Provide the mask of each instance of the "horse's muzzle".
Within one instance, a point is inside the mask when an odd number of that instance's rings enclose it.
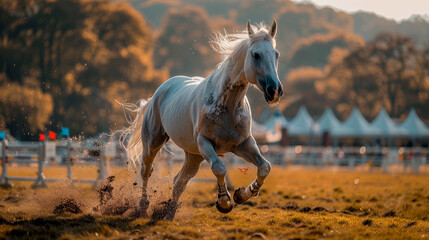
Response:
[[[266,100],[269,104],[277,103],[280,99],[280,98],[283,94],[282,86],[280,82],[279,81],[275,81],[271,78],[267,78],[267,83],[264,92],[264,96]]]

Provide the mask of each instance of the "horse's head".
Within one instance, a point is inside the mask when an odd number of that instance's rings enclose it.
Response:
[[[247,52],[244,65],[244,72],[247,80],[258,87],[264,94],[266,101],[271,104],[278,102],[283,94],[283,88],[278,76],[277,70],[278,64],[279,53],[275,48],[275,37],[277,30],[277,24],[275,20],[267,32],[261,30],[256,33],[248,21],[247,25],[247,29],[249,37],[249,42],[250,46]]]

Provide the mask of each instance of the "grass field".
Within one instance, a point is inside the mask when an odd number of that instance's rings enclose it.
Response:
[[[182,203],[173,222],[161,221],[154,223],[147,219],[133,219],[120,215],[128,208],[137,204],[140,191],[134,184],[133,172],[125,169],[113,169],[114,180],[111,184],[112,196],[102,196],[88,184],[48,183],[48,188],[40,189],[32,189],[30,183],[15,182],[15,187],[11,189],[0,189],[0,239],[139,239],[335,239],[429,239],[429,175],[391,174],[341,171],[274,167],[259,196],[242,205],[236,206],[230,214],[219,214],[214,205],[217,193],[214,182],[190,182],[181,199]],[[151,203],[153,207],[170,198],[173,174],[178,170],[178,165],[170,174],[166,168],[155,170],[150,183]],[[246,175],[236,168],[230,168],[229,173],[235,187],[246,186],[255,178],[256,168],[250,168]],[[82,213],[53,213],[56,208],[67,199],[72,199]],[[97,170],[86,167],[74,167],[75,177],[95,177]],[[50,167],[46,169],[46,177],[65,177],[65,169],[60,167]],[[10,175],[35,175],[35,168],[10,168]],[[207,167],[203,167],[196,178],[213,178]]]

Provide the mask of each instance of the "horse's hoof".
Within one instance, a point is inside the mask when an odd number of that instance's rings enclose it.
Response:
[[[240,187],[242,188],[238,188],[234,193],[234,194],[233,198],[235,203],[237,204],[241,204],[247,201],[249,199],[245,199],[240,196],[244,195],[245,189],[244,187]],[[240,194],[241,191],[244,194]]]
[[[167,202],[162,202],[163,206],[157,206],[154,211],[152,215],[151,220],[152,222],[156,222],[160,220],[168,220],[172,221],[174,218],[177,210],[179,206],[178,205],[176,202],[169,201]]]
[[[143,209],[148,209],[150,204],[150,202],[146,199],[141,199],[139,204],[139,208],[141,208],[137,210]]]
[[[138,207],[130,208],[122,214],[123,217],[132,218],[132,219],[143,218],[147,218],[149,217],[147,213],[147,209],[142,209],[141,207],[137,206]]]
[[[231,212],[233,208],[233,204],[231,203],[229,208],[225,209],[220,206],[217,200],[216,203],[216,207],[218,211],[225,214]]]
[[[178,208],[178,204],[173,202],[171,203],[167,206],[166,207],[165,211],[166,211],[165,215],[166,213],[165,220],[173,221],[172,220],[174,219],[176,212]]]

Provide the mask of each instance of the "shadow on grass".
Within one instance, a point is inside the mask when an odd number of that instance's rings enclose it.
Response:
[[[149,227],[146,225],[132,224],[133,219],[129,218],[115,217],[95,217],[91,215],[83,215],[79,216],[51,216],[38,218],[30,220],[20,220],[12,222],[0,217],[0,225],[7,225],[12,226],[13,229],[5,233],[5,239],[57,239],[69,235],[71,238],[88,236],[101,235],[108,237],[113,235],[115,231],[122,232],[131,232],[134,230]]]

